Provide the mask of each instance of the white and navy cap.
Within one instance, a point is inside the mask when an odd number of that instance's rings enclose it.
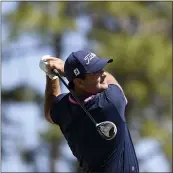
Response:
[[[109,63],[113,62],[113,59],[108,59],[106,58],[102,59],[98,57],[93,53],[89,51],[85,51],[81,50],[80,51],[72,52],[68,57],[65,62],[64,69],[65,76],[68,80],[70,82],[74,79],[84,75],[85,74],[89,73],[93,73],[97,72],[101,70],[105,67],[107,63]]]

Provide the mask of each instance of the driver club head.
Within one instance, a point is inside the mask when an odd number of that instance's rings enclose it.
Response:
[[[113,123],[109,121],[106,121],[96,124],[96,127],[98,131],[103,138],[107,140],[111,140],[112,139],[116,136],[117,130],[117,129],[114,123]]]

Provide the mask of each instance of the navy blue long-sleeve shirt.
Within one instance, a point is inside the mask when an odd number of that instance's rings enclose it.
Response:
[[[84,105],[90,113],[97,123],[105,121],[111,121],[116,124],[117,129],[117,133],[115,138],[111,140],[106,140],[102,138],[96,129],[93,123],[79,105],[73,98],[69,93],[59,95],[56,99],[56,101],[51,110],[51,117],[54,123],[60,126],[60,128],[73,154],[79,162],[81,168],[86,172],[111,172],[122,173],[139,172],[138,162],[131,137],[126,123],[125,116],[125,108],[127,101],[122,90],[117,86],[112,83],[109,87],[102,92],[88,98]]]

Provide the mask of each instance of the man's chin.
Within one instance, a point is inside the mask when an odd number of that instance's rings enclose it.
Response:
[[[105,85],[100,88],[99,92],[101,92],[108,88],[108,85]]]
[[[108,84],[106,83],[105,83],[101,85],[101,88],[106,89],[108,88]]]

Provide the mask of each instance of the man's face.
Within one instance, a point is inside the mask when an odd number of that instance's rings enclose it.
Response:
[[[108,88],[108,85],[106,81],[106,74],[103,69],[102,71],[101,69],[101,71],[94,73],[92,73],[86,74],[86,78],[83,80],[82,81],[82,85],[80,87],[83,91],[91,94],[95,94],[99,92],[101,92],[105,89]]]

